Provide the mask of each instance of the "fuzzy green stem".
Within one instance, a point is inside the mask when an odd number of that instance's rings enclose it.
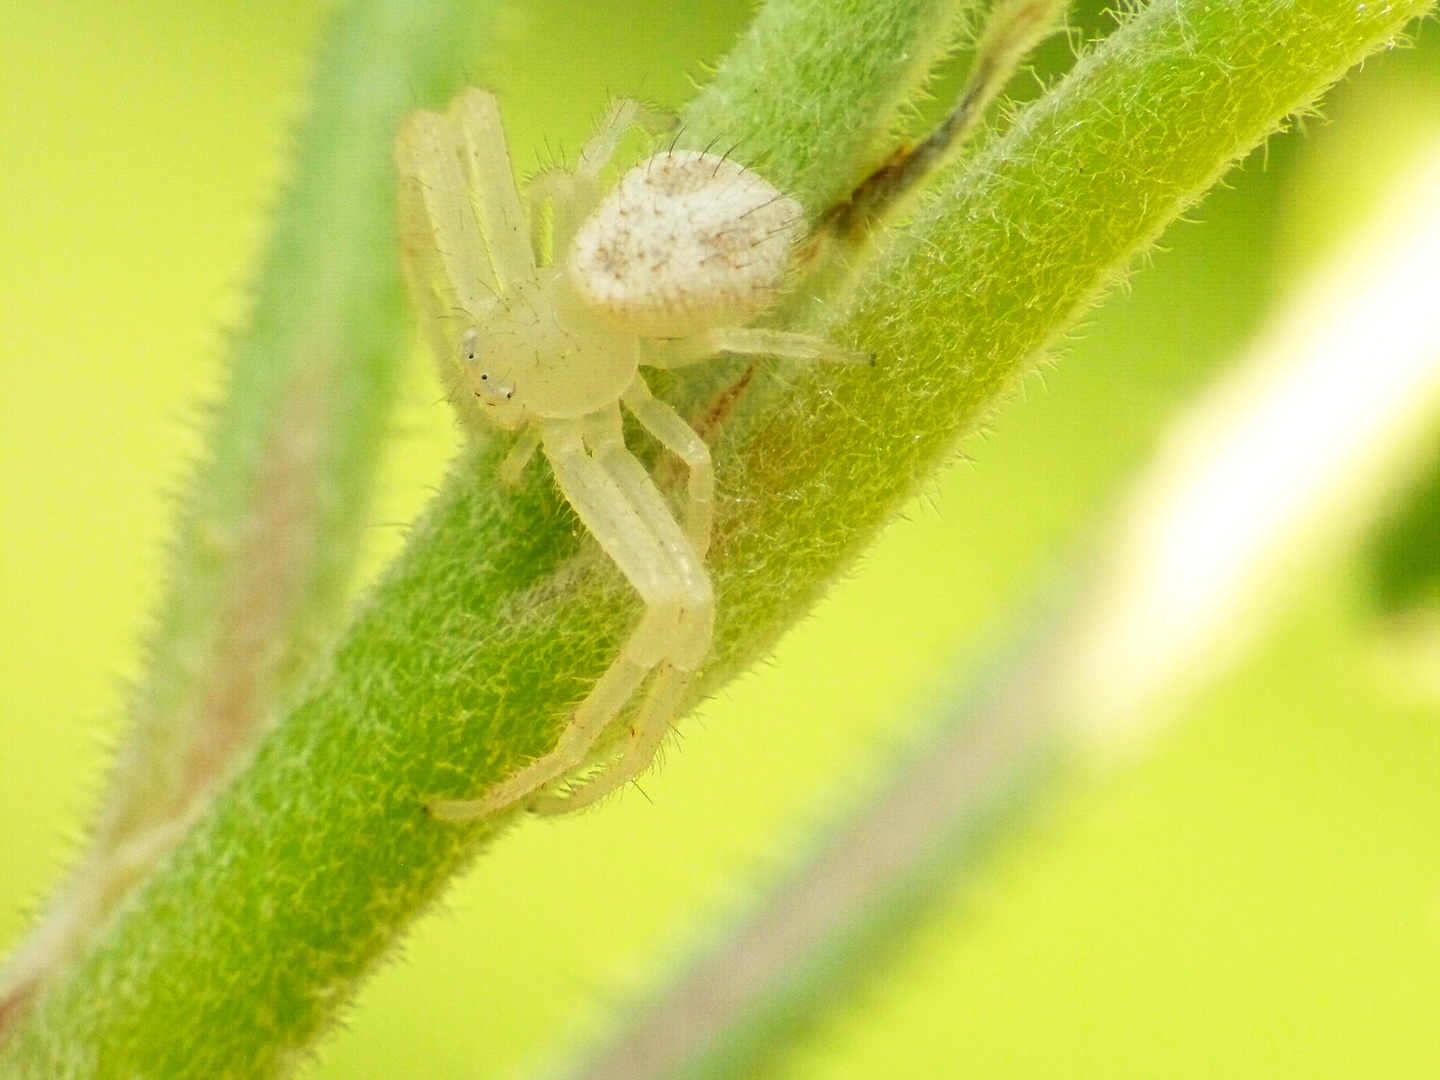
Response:
[[[407,347],[410,318],[394,259],[394,179],[388,152],[399,117],[417,102],[442,103],[460,83],[464,42],[473,41],[474,2],[356,3],[337,20],[320,64],[293,180],[282,200],[247,325],[234,341],[228,390],[213,415],[207,458],[191,481],[170,556],[170,586],[147,645],[147,671],[130,696],[132,730],[119,758],[91,850],[0,976],[0,1027],[87,938],[184,832],[219,783],[251,747],[263,728],[287,708],[344,611],[401,359]]]
[[[552,745],[569,709],[609,662],[638,608],[616,573],[594,553],[541,467],[515,492],[493,481],[503,446],[468,453],[306,698],[281,724],[157,874],[139,889],[87,957],[30,1010],[0,1054],[0,1074],[19,1077],[269,1077],[284,1069],[349,998],[359,980],[496,830],[498,821],[456,828],[425,816],[426,800],[472,796]],[[812,604],[1018,373],[1232,162],[1428,6],[1424,0],[1358,7],[1347,0],[1157,0],[1091,55],[971,165],[954,173],[909,224],[880,239],[851,296],[811,315],[842,342],[875,352],[876,368],[840,371],[766,367],[717,440],[717,532],[711,559],[721,608],[717,639],[705,682],[711,689],[765,651]],[[716,81],[767,93],[766,71],[728,70]],[[755,145],[784,146],[762,117],[753,117]],[[817,85],[813,109],[830,109],[830,87]],[[789,43],[798,66],[814,41]],[[704,133],[702,97],[691,126]]]
[[[886,137],[897,125],[901,108],[919,93],[936,62],[948,52],[981,0],[831,0],[825,3],[772,2],[763,7],[720,69],[686,111],[682,145],[724,151],[764,173],[769,181],[815,214],[844,198],[890,151]]]

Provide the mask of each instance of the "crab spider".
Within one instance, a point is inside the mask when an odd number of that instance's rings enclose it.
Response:
[[[807,335],[746,327],[781,296],[804,224],[801,205],[740,164],[708,153],[670,149],[635,165],[601,201],[598,176],[629,126],[652,119],[634,101],[618,100],[571,172],[543,172],[529,188],[529,220],[516,189],[495,98],[470,88],[442,114],[420,111],[407,118],[397,142],[402,260],[426,333],[461,416],[473,428],[489,424],[522,433],[500,470],[512,482],[535,450],[541,448],[563,497],[645,602],[644,612],[618,656],[572,713],[555,748],[473,800],[435,800],[427,809],[443,821],[465,821],[529,800],[537,811],[558,812],[589,804],[643,772],[667,734],[685,690],[710,650],[715,600],[704,557],[709,541],[713,476],[708,448],[677,412],[650,394],[639,368],[684,366],[726,353],[865,363],[871,359]],[[659,443],[677,455],[689,468],[682,525],[622,438],[622,404]],[[651,684],[611,760],[568,793],[551,792],[574,776],[648,676]],[[538,204],[552,202],[552,263],[537,261]]]

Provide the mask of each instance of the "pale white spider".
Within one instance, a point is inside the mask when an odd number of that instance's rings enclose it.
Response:
[[[633,101],[618,101],[573,170],[542,173],[529,187],[530,221],[521,207],[495,99],[471,88],[441,114],[419,111],[408,118],[397,141],[403,262],[433,350],[464,420],[523,432],[501,467],[502,478],[513,481],[537,447],[542,447],[561,493],[646,603],[643,615],[616,659],[572,714],[555,748],[474,800],[439,800],[428,806],[438,819],[464,821],[505,808],[573,776],[649,674],[654,673],[648,691],[611,761],[567,794],[540,794],[532,808],[553,813],[589,804],[643,772],[663,740],[689,682],[710,651],[715,600],[704,560],[710,533],[713,474],[707,445],[672,408],[652,396],[638,368],[684,366],[725,353],[862,363],[870,358],[797,333],[745,327],[779,299],[805,226],[802,207],[748,168],[709,153],[671,149],[630,168],[602,202],[599,175],[629,126],[651,120]],[[622,437],[620,404],[689,468],[683,528]],[[552,263],[538,265],[539,206],[550,199]]]

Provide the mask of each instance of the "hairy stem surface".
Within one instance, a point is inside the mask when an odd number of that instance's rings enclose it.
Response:
[[[638,607],[614,571],[596,556],[541,468],[516,492],[493,481],[503,446],[468,453],[336,651],[329,668],[80,964],[35,1004],[0,1055],[0,1071],[17,1076],[264,1077],[280,1072],[350,997],[357,982],[496,830],[497,820],[461,828],[432,821],[421,809],[429,799],[471,797],[551,746],[569,710],[611,659]],[[715,649],[704,680],[711,690],[765,651],[851,561],[1010,381],[1230,164],[1428,5],[1423,0],[1359,7],[1340,0],[1158,0],[1118,31],[969,165],[949,176],[908,223],[878,238],[851,294],[805,315],[841,343],[876,353],[874,369],[822,371],[764,367],[717,439],[717,532],[711,560],[721,607]],[[782,142],[779,118],[754,115],[748,137],[794,159],[795,188],[824,199],[816,148]],[[715,82],[763,98],[771,75],[761,66],[745,67],[744,49]],[[815,86],[812,108],[822,112],[850,106],[829,84]],[[724,133],[706,129],[710,98],[703,94],[690,116],[696,137]],[[788,44],[796,66],[827,43],[797,40]]]

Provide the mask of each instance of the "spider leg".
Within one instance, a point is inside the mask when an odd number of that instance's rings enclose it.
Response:
[[[538,813],[559,813],[577,809],[593,802],[638,776],[652,760],[680,705],[685,690],[710,648],[713,632],[714,598],[709,576],[646,470],[624,444],[618,406],[586,417],[586,435],[595,461],[613,478],[643,520],[647,529],[674,561],[683,591],[678,622],[664,662],[660,665],[642,707],[627,731],[620,754],[564,795],[543,794],[531,807]]]
[[[450,106],[447,116],[457,133],[480,228],[502,290],[534,274],[535,260],[496,100],[492,94],[473,88],[461,94]]]
[[[576,709],[553,750],[535,760],[475,800],[436,800],[426,807],[433,816],[446,821],[466,821],[504,809],[581,765],[597,740],[656,665],[676,654],[682,606],[692,589],[616,480],[584,450],[582,420],[543,421],[543,448],[560,489],[581,520],[645,601],[645,612],[616,659]],[[680,651],[680,659],[690,659],[694,648]],[[708,650],[708,627],[703,645]]]
[[[519,483],[524,469],[540,445],[543,436],[542,429],[538,424],[531,424],[521,434],[499,467],[498,471],[501,482],[507,486],[513,486]]]
[[[646,339],[642,364],[655,367],[672,368],[687,366],[723,354],[771,356],[791,359],[834,363],[868,365],[875,363],[871,354],[838,347],[817,336],[760,328],[731,327],[714,329],[677,339]]]
[[[551,207],[550,251],[553,259],[562,257],[575,233],[598,201],[598,186],[588,201],[579,195],[575,176],[562,168],[551,168],[532,176],[524,185],[525,204],[529,209],[532,245],[537,254],[543,251],[543,221],[539,210],[548,201]]]
[[[455,125],[445,116],[419,110],[405,119],[396,141],[395,156],[399,176],[398,227],[404,275],[420,315],[420,324],[456,409],[468,425],[475,429],[486,427],[482,409],[471,396],[456,392],[465,328],[483,323],[499,305],[500,283],[485,246],[461,152],[461,137]]]
[[[709,448],[701,437],[667,404],[653,397],[643,379],[639,375],[621,398],[625,405],[648,432],[663,446],[682,460],[689,469],[684,530],[696,554],[703,559],[709,545],[712,516],[714,475]]]
[[[535,813],[548,814],[567,813],[590,805],[638,777],[654,761],[695,673],[674,668],[669,663],[660,665],[644,702],[629,730],[625,744],[618,757],[574,789],[562,795],[543,793],[530,807]]]
[[[567,248],[575,233],[600,202],[599,173],[614,154],[628,128],[637,125],[651,131],[660,131],[674,124],[674,119],[647,109],[632,99],[616,99],[597,132],[584,144],[574,173],[561,169],[550,169],[538,174],[528,182],[525,189],[526,203],[530,207],[532,235],[539,233],[537,208],[548,199],[552,206],[551,250],[557,260]],[[539,250],[538,235],[534,246]]]
[[[681,619],[705,622],[705,640],[697,645],[700,655],[691,662],[683,658],[689,654],[681,650],[671,650],[682,658],[679,663],[693,669],[708,650],[708,617],[713,608],[713,596],[708,573],[646,469],[624,444],[619,405],[595,413],[586,418],[586,438],[594,458],[620,488],[651,534],[670,558],[677,571],[684,590]]]
[[[424,251],[435,261],[424,269],[441,275],[442,280],[426,284],[438,285],[475,319],[491,309],[500,287],[485,246],[470,195],[468,179],[460,158],[460,135],[446,117],[420,110],[408,116],[396,141],[396,160],[400,177],[402,239],[407,256]]]
[[[606,118],[582,150],[576,170],[576,175],[587,174],[594,177],[612,157],[629,128],[637,125],[649,131],[663,131],[675,125],[675,119],[648,109],[633,99],[621,98],[612,103]]]

